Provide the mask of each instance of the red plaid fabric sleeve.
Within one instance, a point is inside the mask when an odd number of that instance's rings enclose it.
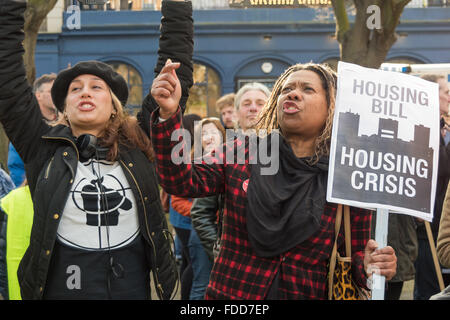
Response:
[[[350,207],[351,217],[351,226],[352,234],[351,232],[352,252],[352,276],[356,284],[359,286],[367,289],[367,276],[364,267],[364,250],[370,236],[370,228],[372,216],[372,211],[354,207]],[[340,252],[345,253],[345,242]]]

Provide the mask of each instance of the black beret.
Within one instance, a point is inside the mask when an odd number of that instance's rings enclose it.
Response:
[[[96,75],[107,83],[113,92],[124,106],[126,104],[128,97],[128,87],[126,81],[122,76],[112,69],[112,67],[105,63],[98,61],[83,61],[76,64],[72,67],[61,71],[57,76],[53,84],[51,91],[52,100],[54,104],[59,111],[63,112],[64,102],[67,95],[69,86],[73,79],[74,79],[80,75],[87,74]]]

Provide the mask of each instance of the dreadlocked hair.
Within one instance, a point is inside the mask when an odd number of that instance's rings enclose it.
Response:
[[[326,98],[328,109],[328,115],[320,136],[316,138],[314,154],[309,161],[311,165],[317,163],[322,156],[328,156],[330,152],[330,145],[335,105],[335,101],[337,82],[337,74],[327,65],[321,64],[307,63],[305,64],[296,64],[285,70],[275,83],[269,98],[261,112],[257,123],[255,127],[257,131],[263,130],[268,134],[274,130],[279,130],[280,127],[277,116],[277,101],[286,80],[292,73],[302,70],[308,70],[316,73],[321,80],[322,86],[326,93]]]

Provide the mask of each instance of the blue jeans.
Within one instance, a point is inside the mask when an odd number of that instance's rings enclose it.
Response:
[[[203,300],[204,298],[205,292],[209,282],[209,279],[213,264],[210,260],[202,245],[198,236],[194,229],[192,229],[190,234],[188,246],[191,260],[191,264],[193,273],[192,285],[190,293],[190,300]]]

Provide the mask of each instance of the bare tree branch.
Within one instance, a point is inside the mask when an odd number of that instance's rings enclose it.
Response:
[[[25,51],[24,56],[24,62],[26,69],[28,82],[31,84],[34,82],[36,72],[34,56],[35,56],[35,50],[38,34],[39,28],[49,12],[53,9],[57,1],[58,0],[28,0],[27,7],[24,16],[25,16],[24,33],[25,31],[24,46]]]
[[[343,0],[332,0],[332,4],[336,20],[336,37],[341,44],[341,42],[346,32],[350,30],[350,25],[348,17],[346,10],[345,1]]]
[[[405,7],[411,0],[396,0],[392,1],[383,1],[383,12],[385,12],[386,16],[383,20],[383,27],[387,32],[394,33],[396,28],[400,21],[400,17]]]

